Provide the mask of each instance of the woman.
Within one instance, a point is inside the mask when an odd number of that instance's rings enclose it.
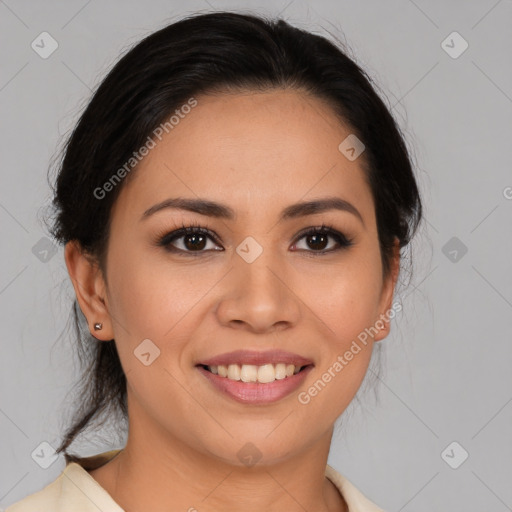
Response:
[[[331,512],[381,511],[341,474],[326,464],[335,422],[355,396],[368,369],[373,347],[388,335],[390,321],[399,306],[392,300],[400,269],[400,250],[409,243],[422,217],[421,201],[405,144],[395,122],[362,70],[333,43],[277,20],[220,12],[191,16],[150,35],[122,57],[97,90],[68,141],[55,186],[53,236],[65,246],[65,260],[76,295],[74,310],[80,348],[94,342],[83,382],[83,401],[57,452],[66,454],[67,467],[53,483],[10,507],[7,512],[42,510],[163,511],[272,510]],[[83,459],[67,450],[75,439],[92,421],[113,417],[117,411],[129,421],[126,447]]]

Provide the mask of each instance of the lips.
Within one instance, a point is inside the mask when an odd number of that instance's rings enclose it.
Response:
[[[308,375],[313,369],[313,365],[306,366],[303,370],[298,373],[286,378],[268,383],[250,382],[248,383],[234,380],[216,375],[204,369],[202,365],[198,365],[198,371],[206,380],[211,385],[211,389],[215,390],[224,396],[246,405],[267,405],[279,401],[288,397],[304,383]]]
[[[281,350],[259,351],[238,350],[232,352],[223,354],[207,359],[201,361],[195,366],[220,366],[218,365],[228,366],[231,364],[261,366],[267,364],[277,364],[281,363],[288,364],[292,364],[298,367],[312,365],[313,361],[297,354]]]

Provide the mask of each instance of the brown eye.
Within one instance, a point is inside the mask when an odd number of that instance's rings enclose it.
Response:
[[[187,234],[182,237],[184,241],[183,243],[185,247],[189,250],[201,250],[205,248],[207,239],[205,235],[199,234],[193,233],[195,234]]]
[[[158,241],[158,245],[162,246],[171,252],[182,253],[202,253],[211,250],[224,250],[216,244],[215,237],[207,229],[195,226],[189,226],[174,231],[165,235]],[[210,246],[207,245],[210,241]]]
[[[198,255],[212,251],[223,251],[224,249],[218,244],[216,236],[208,229],[197,226],[182,227],[165,235],[159,239],[158,245],[163,247],[170,252],[186,255]],[[298,247],[298,241],[293,245],[293,249],[308,252],[314,255],[321,255],[337,251],[353,245],[353,241],[348,239],[344,235],[330,226],[322,225],[323,226],[311,228],[300,234],[298,240],[305,240],[305,247]]]
[[[329,240],[329,235],[322,233],[315,234],[306,236],[306,242],[310,248],[317,250],[324,250],[328,244]]]
[[[320,255],[339,250],[353,245],[352,240],[347,239],[347,237],[333,228],[328,226],[323,225],[320,227],[309,229],[300,236],[299,240],[304,239],[306,247],[300,248],[299,246],[299,250],[305,250],[308,252],[318,253]],[[297,248],[297,243],[292,247]],[[329,242],[330,239],[335,242]]]

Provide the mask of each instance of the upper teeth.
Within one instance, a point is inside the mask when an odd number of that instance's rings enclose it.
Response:
[[[266,364],[261,366],[251,365],[240,365],[236,364],[212,366],[208,366],[208,369],[214,374],[233,380],[247,382],[253,382],[268,383],[288,377],[300,372],[301,366],[296,366],[292,364],[286,364],[280,363],[275,365],[271,364]]]

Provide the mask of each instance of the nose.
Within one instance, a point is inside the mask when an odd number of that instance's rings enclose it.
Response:
[[[284,263],[277,262],[275,258],[270,258],[270,250],[265,250],[253,263],[248,263],[235,254],[233,263],[234,267],[228,274],[224,281],[222,296],[217,307],[216,313],[219,321],[222,325],[249,331],[255,333],[273,332],[289,328],[297,324],[300,317],[300,300],[293,289],[294,285],[290,270],[286,271]]]

